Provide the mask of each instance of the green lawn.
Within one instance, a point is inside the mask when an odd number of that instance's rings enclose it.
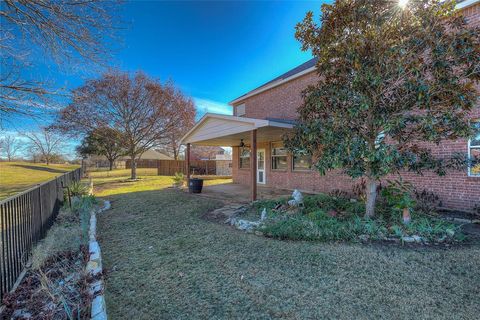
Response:
[[[396,246],[284,241],[274,240],[235,230],[227,226],[202,219],[203,214],[219,206],[217,202],[171,189],[142,190],[131,188],[129,192],[118,193],[115,182],[110,190],[105,182],[102,191],[112,202],[112,209],[98,216],[100,241],[106,271],[106,294],[108,313],[111,319],[223,319],[227,318],[258,319],[282,318],[287,319],[373,319],[377,318],[420,319],[475,319],[480,313],[480,247],[434,248],[408,248]]]
[[[133,181],[129,180],[130,176],[130,170],[126,169],[120,170],[91,172],[88,176],[92,178],[94,185],[94,189],[95,195],[102,197],[103,196],[118,194],[124,194],[134,192],[157,190],[172,186],[173,182],[173,178],[170,176],[157,176],[157,169],[137,169],[137,175],[140,181]],[[204,185],[207,185],[231,182],[231,179],[209,179],[204,181]]]
[[[66,172],[71,171],[79,167],[76,165],[64,165],[52,164],[48,166],[44,164],[39,164],[24,162],[0,162],[0,199],[3,199],[25,190],[35,185],[52,179]]]

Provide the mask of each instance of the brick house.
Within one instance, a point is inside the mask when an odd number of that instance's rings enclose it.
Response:
[[[359,182],[337,171],[332,171],[323,176],[308,167],[311,160],[307,157],[296,157],[287,153],[282,144],[282,135],[292,128],[297,117],[296,110],[302,103],[301,93],[307,86],[316,82],[317,77],[314,58],[230,102],[233,109],[233,116],[207,114],[183,137],[183,143],[187,145],[187,153],[191,145],[232,146],[233,156],[233,182],[250,186],[252,193],[252,200],[256,198],[257,185],[326,193],[336,189],[351,191],[353,186]],[[478,168],[471,168],[462,172],[454,170],[441,178],[434,173],[427,172],[422,176],[407,172],[401,175],[405,180],[412,182],[418,189],[433,192],[439,197],[444,208],[471,211],[475,205],[480,205],[480,173]],[[480,138],[471,141],[463,140],[447,141],[430,147],[435,155],[447,156],[459,152],[472,154],[480,154]],[[466,0],[457,5],[457,9],[462,11],[471,26],[480,26],[480,0]],[[480,119],[480,104],[472,113],[472,119]]]

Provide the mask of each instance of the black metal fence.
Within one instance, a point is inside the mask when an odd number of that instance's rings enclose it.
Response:
[[[0,243],[1,247],[0,280],[0,297],[3,301],[3,295],[12,288],[23,269],[25,264],[29,259],[31,255],[33,246],[43,238],[55,219],[64,200],[64,192],[63,188],[69,185],[74,181],[79,181],[82,176],[82,169],[80,168],[64,174],[50,181],[46,182],[0,202],[0,226],[2,227]]]

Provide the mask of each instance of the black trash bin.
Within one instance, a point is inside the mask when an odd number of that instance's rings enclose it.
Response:
[[[193,178],[191,178],[189,182],[189,192],[192,193],[201,193],[203,186],[203,179]]]

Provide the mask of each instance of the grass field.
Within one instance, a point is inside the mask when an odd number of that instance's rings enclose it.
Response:
[[[35,185],[52,179],[64,173],[79,167],[76,165],[64,165],[52,164],[48,166],[44,164],[39,164],[24,162],[0,162],[0,199],[3,199],[25,190]]]
[[[110,195],[144,191],[157,190],[173,186],[173,179],[169,176],[157,176],[157,169],[137,169],[137,175],[140,181],[133,181],[129,180],[130,176],[130,169],[124,169],[122,170],[104,171],[90,172],[88,176],[92,178],[94,185],[94,194],[101,197]],[[204,181],[204,185],[207,185],[232,182],[232,179],[209,179]]]
[[[291,241],[274,240],[239,231],[225,225],[204,220],[203,214],[221,205],[213,200],[166,188],[170,182],[165,178],[159,177],[145,182],[145,187],[119,189],[117,182],[104,181],[100,192],[112,201],[112,209],[100,214],[98,229],[105,267],[108,271],[106,281],[106,299],[109,316],[114,319],[316,319],[475,319],[480,313],[478,299],[480,292],[480,248],[476,246],[453,248],[412,248],[397,246]]]

